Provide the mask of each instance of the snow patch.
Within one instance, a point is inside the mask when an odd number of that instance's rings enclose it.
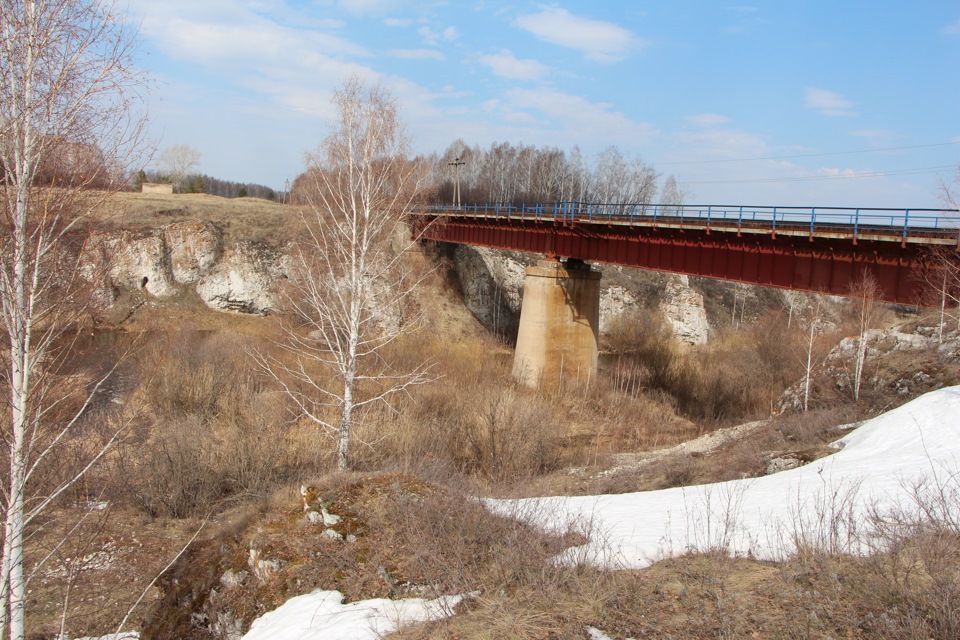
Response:
[[[377,640],[403,625],[440,619],[452,615],[454,608],[465,596],[446,596],[432,600],[418,599],[391,600],[385,599],[374,599],[343,604],[344,597],[339,591],[319,591],[292,598],[278,608],[255,620],[243,640]]]
[[[950,477],[960,468],[960,386],[933,391],[865,423],[835,443],[839,452],[802,466],[760,478],[631,494],[485,501],[490,509],[503,514],[540,514],[527,520],[551,531],[565,532],[571,523],[590,522],[588,544],[568,550],[559,560],[615,567],[643,567],[664,558],[692,550],[722,549],[734,554],[769,559],[780,559],[794,550],[792,536],[798,532],[817,536],[817,521],[833,519],[838,528],[829,532],[831,545],[848,545],[847,551],[865,551],[852,528],[864,522],[871,509],[887,510],[911,504],[910,488],[935,475]]]

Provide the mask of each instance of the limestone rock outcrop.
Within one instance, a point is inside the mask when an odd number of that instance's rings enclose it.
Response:
[[[208,306],[217,310],[259,314],[266,313],[275,307],[276,300],[273,291],[274,283],[284,276],[281,254],[262,243],[243,241],[224,253],[222,259],[217,262],[211,270],[200,278],[196,286],[196,291]]]
[[[186,284],[195,282],[215,265],[222,253],[222,231],[215,225],[209,222],[197,221],[184,221],[170,224],[163,228],[163,236],[169,252],[173,278],[177,283]]]
[[[81,273],[94,290],[94,298],[105,308],[114,304],[119,290],[140,291],[152,298],[167,298],[176,294],[185,286],[195,286],[197,292],[207,305],[218,310],[263,314],[275,307],[273,290],[275,282],[284,276],[284,264],[281,253],[261,243],[241,242],[230,248],[224,249],[222,230],[212,223],[201,221],[174,222],[160,229],[144,231],[112,231],[95,236],[88,241],[82,261]]]
[[[461,245],[454,248],[453,261],[462,292],[465,306],[484,326],[501,335],[515,336],[519,321],[526,265],[513,258],[510,254],[485,248]]]
[[[664,316],[673,327],[675,336],[680,340],[689,344],[703,344],[707,342],[710,330],[704,304],[703,296],[690,287],[689,278],[683,275],[678,275],[673,277],[667,285],[660,308]]]
[[[599,329],[601,334],[606,333],[614,319],[622,315],[628,314],[639,307],[639,300],[630,290],[618,285],[611,285],[601,289]]]
[[[150,295],[156,297],[168,297],[176,293],[176,289],[168,253],[162,233],[153,232],[137,233],[123,231],[105,234],[91,240],[92,254],[100,265],[106,265],[107,274],[110,282],[117,287],[134,290],[143,289]],[[95,266],[92,271],[100,271]]]

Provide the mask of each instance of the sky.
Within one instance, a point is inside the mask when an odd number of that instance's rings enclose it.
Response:
[[[202,152],[198,171],[221,179],[259,183],[281,190],[305,168],[305,154],[320,145],[334,121],[331,93],[352,75],[384,86],[398,99],[406,129],[417,153],[441,152],[456,139],[486,147],[497,141],[579,149],[591,156],[614,144],[627,156],[652,164],[664,179],[673,174],[690,203],[799,206],[942,207],[940,180],[957,185],[960,154],[960,4],[954,0],[817,0],[733,2],[702,0],[607,2],[496,2],[482,0],[129,0],[130,19],[140,30],[139,63],[154,79],[149,95],[150,133],[159,153],[170,145],[187,144]]]

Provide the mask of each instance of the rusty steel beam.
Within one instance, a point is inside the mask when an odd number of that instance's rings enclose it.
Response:
[[[781,233],[749,233],[713,228],[678,228],[588,223],[579,221],[498,219],[417,214],[413,216],[415,234],[423,239],[536,253],[549,257],[573,258],[589,262],[598,262],[789,289],[848,296],[852,284],[866,271],[876,278],[883,301],[914,305],[922,304],[923,285],[915,272],[925,253],[925,245],[895,240],[805,235]]]

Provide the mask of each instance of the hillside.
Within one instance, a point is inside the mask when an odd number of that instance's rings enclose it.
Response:
[[[420,599],[418,612],[436,597],[480,593],[455,606],[456,617],[414,628],[407,637],[475,637],[486,628],[490,637],[583,638],[587,625],[613,637],[670,637],[688,627],[701,636],[724,628],[746,633],[763,625],[790,636],[792,611],[808,600],[827,607],[820,573],[804,582],[808,564],[842,562],[827,551],[811,557],[788,553],[776,568],[752,559],[726,559],[714,553],[661,560],[640,571],[614,572],[593,565],[561,566],[548,559],[586,544],[615,545],[624,527],[657,542],[665,533],[661,515],[650,517],[650,531],[635,527],[636,512],[659,511],[628,496],[642,490],[654,501],[703,500],[700,485],[754,478],[757,486],[831,464],[839,427],[877,415],[930,391],[960,383],[960,336],[949,332],[942,343],[930,337],[932,319],[885,310],[869,338],[865,381],[858,401],[850,393],[849,305],[831,302],[819,320],[809,413],[799,412],[795,401],[807,337],[800,310],[789,320],[778,293],[738,291],[737,300],[753,296],[757,310],[734,314],[723,289],[710,299],[722,312],[704,344],[682,344],[663,314],[664,289],[646,274],[610,274],[611,286],[650,291],[609,320],[601,371],[590,385],[537,390],[518,387],[511,381],[512,348],[471,309],[456,256],[428,248],[405,256],[424,276],[415,301],[428,320],[422,330],[401,337],[386,354],[395,363],[428,358],[433,381],[361,414],[353,473],[334,473],[335,442],[291,401],[277,378],[265,374],[264,359],[286,357],[276,339],[285,320],[281,303],[253,314],[212,308],[201,292],[206,284],[236,270],[251,245],[269,258],[260,294],[281,283],[284,249],[300,228],[297,209],[263,201],[122,194],[100,215],[123,269],[108,272],[114,302],[94,316],[91,337],[76,344],[85,380],[110,372],[74,446],[91,447],[105,437],[103,425],[122,425],[123,439],[81,489],[57,507],[58,530],[79,525],[78,543],[60,554],[33,595],[38,628],[57,629],[59,595],[69,575],[83,596],[69,600],[66,620],[76,635],[111,632],[126,609],[101,604],[131,602],[165,564],[172,563],[131,619],[145,638],[239,638],[256,618],[300,594],[338,591],[350,602]],[[529,525],[548,517],[547,506],[561,500],[583,505],[622,501],[625,525],[583,509],[572,527],[543,531]],[[814,624],[812,637],[826,637],[852,627],[852,610],[878,612],[877,604],[851,596],[836,603],[837,616]],[[496,516],[474,497],[535,498]],[[200,229],[216,250],[184,252],[181,230]],[[669,515],[673,551],[685,550],[684,521]],[[54,539],[39,535],[30,555],[37,562]],[[332,614],[341,610],[337,596],[328,594],[324,608]],[[761,605],[748,625],[735,612],[757,606]],[[795,595],[778,603],[765,596],[786,589]],[[336,384],[335,377],[317,368],[318,384]],[[90,519],[91,505],[104,505],[103,518]],[[891,607],[912,607],[912,591]],[[198,538],[177,559],[176,552],[199,530]],[[161,296],[147,289],[170,278]],[[650,606],[637,606],[635,593],[645,593]],[[648,545],[636,554],[657,560]],[[884,637],[874,629],[857,637]]]

